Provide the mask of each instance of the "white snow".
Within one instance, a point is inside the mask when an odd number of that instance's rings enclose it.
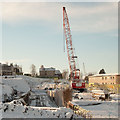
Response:
[[[27,106],[23,105],[23,100],[21,99],[6,103],[1,103],[0,101],[0,114],[2,111],[2,117],[9,118],[49,118],[47,117],[54,118],[69,118],[72,116],[73,112],[72,110],[64,107],[58,107],[60,108],[54,107],[52,105],[46,96],[48,96],[47,95],[43,89],[42,91],[42,87],[54,87],[54,80],[50,79],[39,78],[35,78],[26,76],[18,76],[15,78],[6,78],[8,79],[3,78],[1,82],[0,87],[3,91],[4,92],[0,95],[2,96],[2,94],[6,94],[9,96],[13,93],[12,88],[13,88],[20,92],[27,93],[31,88],[32,92],[33,92],[31,97],[36,97],[33,95],[39,95],[44,96],[43,99],[47,102],[45,102],[47,107],[39,107]],[[93,116],[93,118],[117,118],[118,116],[118,95],[111,95],[111,96],[113,99],[113,101],[98,101],[93,99],[91,93],[74,93],[74,95],[77,94],[82,98],[84,98],[80,100],[78,99],[73,99],[72,103],[73,102],[78,105],[84,109],[89,110],[92,112]],[[61,80],[62,84],[61,82],[58,86],[63,86],[68,85]],[[37,102],[33,100],[31,104],[31,105],[35,105],[36,103],[34,102]],[[97,105],[92,105],[97,103],[101,103]],[[77,117],[77,115],[75,115],[73,116]],[[79,116],[78,116],[79,118],[81,117]],[[40,98],[42,101],[41,97]],[[7,108],[8,106],[8,110]],[[0,115],[1,117],[1,113]]]
[[[74,93],[73,96],[76,96],[74,95],[78,94],[78,96],[79,98],[88,99],[90,100],[93,99],[92,94],[93,93]]]
[[[84,109],[89,110],[90,110],[93,116],[91,117],[94,118],[118,118],[118,111],[119,113],[118,108],[119,104],[118,99],[118,97],[120,97],[119,95],[113,94],[111,96],[113,100],[112,101],[108,101],[94,100],[94,98],[92,98],[92,93],[73,93],[75,94],[73,95],[78,94],[79,97],[80,95],[80,98],[82,97],[83,99],[78,100],[80,99],[73,99],[74,104],[75,103]]]
[[[69,118],[71,117],[73,113],[72,110],[64,107],[51,107],[52,104],[48,99],[45,95],[47,95],[45,92],[40,89],[36,88],[37,86],[41,87],[42,83],[47,82],[48,86],[51,87],[53,87],[54,84],[53,83],[49,84],[48,83],[54,81],[50,79],[33,78],[31,77],[22,76],[18,76],[15,78],[9,78],[5,79],[5,78],[2,79],[2,83],[5,89],[4,92],[9,92],[6,94],[10,95],[12,92],[12,88],[13,88],[20,92],[23,92],[23,94],[27,93],[31,88],[36,95],[38,94],[42,96],[44,96],[45,102],[46,100],[46,105],[47,107],[36,107],[23,105],[23,101],[21,99],[17,100],[13,100],[12,102],[4,103],[0,103],[0,112],[2,112],[2,117],[5,118],[49,118],[47,117],[54,118]],[[31,104],[35,104],[35,101],[31,101],[34,103]],[[50,107],[48,107],[49,105]],[[8,87],[5,87],[6,86]]]
[[[2,94],[7,94],[9,97],[13,92],[13,90],[10,86],[6,85],[2,85]]]
[[[118,102],[112,101],[107,101],[93,100],[73,100],[74,102],[84,109],[89,110],[90,110],[93,116],[91,117],[94,118],[118,118]],[[92,104],[97,104],[98,102],[98,105],[94,105]]]
[[[117,101],[120,100],[120,95],[118,94],[111,94],[110,96],[113,100]]]
[[[20,78],[10,78],[4,79],[3,77],[2,82],[3,84],[8,85],[18,91],[26,93],[30,90],[30,88],[28,84],[24,79]]]
[[[61,74],[60,70],[55,70],[55,74]]]
[[[116,75],[120,75],[120,73],[111,73],[107,74],[96,74],[92,76],[111,76]],[[92,77],[91,75],[90,77]]]
[[[55,68],[51,68],[53,67],[49,68],[40,68],[39,71],[55,71]]]
[[[0,95],[0,102],[4,101],[5,100],[9,97],[11,97],[13,93],[13,89],[9,86],[8,85],[4,85],[0,84],[0,85],[2,88],[2,93]]]
[[[13,100],[15,101],[11,101],[13,102],[3,104],[2,109],[2,117],[5,118],[49,118],[47,117],[54,118],[69,118],[71,117],[73,113],[71,109],[68,109],[64,107],[57,108],[53,107],[37,107],[27,106],[23,106],[21,101]]]

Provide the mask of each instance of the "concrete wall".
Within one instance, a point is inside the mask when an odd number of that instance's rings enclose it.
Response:
[[[63,91],[61,90],[57,90],[55,93],[54,99],[55,97],[55,102],[59,107],[63,107],[64,105],[63,95]]]

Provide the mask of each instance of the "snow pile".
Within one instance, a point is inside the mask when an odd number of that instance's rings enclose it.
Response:
[[[109,96],[113,99],[112,100],[118,101],[116,100],[120,100],[120,95],[116,94],[112,94]]]
[[[52,79],[42,78],[37,78],[26,76],[17,76],[20,78],[24,79],[29,85],[31,89],[37,87],[39,87],[39,89],[44,82],[49,82],[54,81]]]
[[[7,94],[9,97],[13,92],[13,90],[10,86],[6,85],[2,85],[2,94]]]
[[[23,104],[23,100],[22,99],[20,100],[15,100],[9,103],[6,103],[2,105],[0,109],[2,110],[2,111],[3,118],[69,118],[71,117],[73,113],[71,109],[63,108],[65,107],[60,108],[50,107],[51,108],[47,107],[38,107],[26,106]]]
[[[12,96],[14,91],[13,90],[10,86],[6,85],[4,85],[0,84],[0,85],[2,89],[2,94],[0,94],[0,102],[5,101],[12,99]]]
[[[77,98],[78,99],[88,100],[92,100],[93,99],[92,94],[93,93],[74,93],[73,96],[73,100]]]
[[[28,84],[24,79],[20,78],[8,78],[6,79],[2,79],[3,84],[11,86],[12,88],[16,90],[21,92],[26,93],[30,90],[30,88]]]

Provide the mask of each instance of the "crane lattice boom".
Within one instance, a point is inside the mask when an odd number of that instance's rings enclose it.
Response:
[[[64,32],[66,40],[67,53],[68,57],[69,64],[71,76],[71,79],[79,79],[80,74],[80,70],[76,68],[76,64],[75,59],[78,57],[74,55],[74,50],[72,44],[72,38],[71,33],[70,26],[67,14],[64,6],[63,8],[63,24]],[[79,75],[78,73],[79,70]]]

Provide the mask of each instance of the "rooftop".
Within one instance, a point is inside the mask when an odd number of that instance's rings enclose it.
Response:
[[[88,76],[91,77],[99,77],[102,76],[100,77],[105,76],[111,76],[120,75],[120,73],[111,73],[107,74],[96,74],[92,76]]]
[[[40,68],[39,71],[55,71],[55,68],[51,68],[53,67],[49,68]]]

